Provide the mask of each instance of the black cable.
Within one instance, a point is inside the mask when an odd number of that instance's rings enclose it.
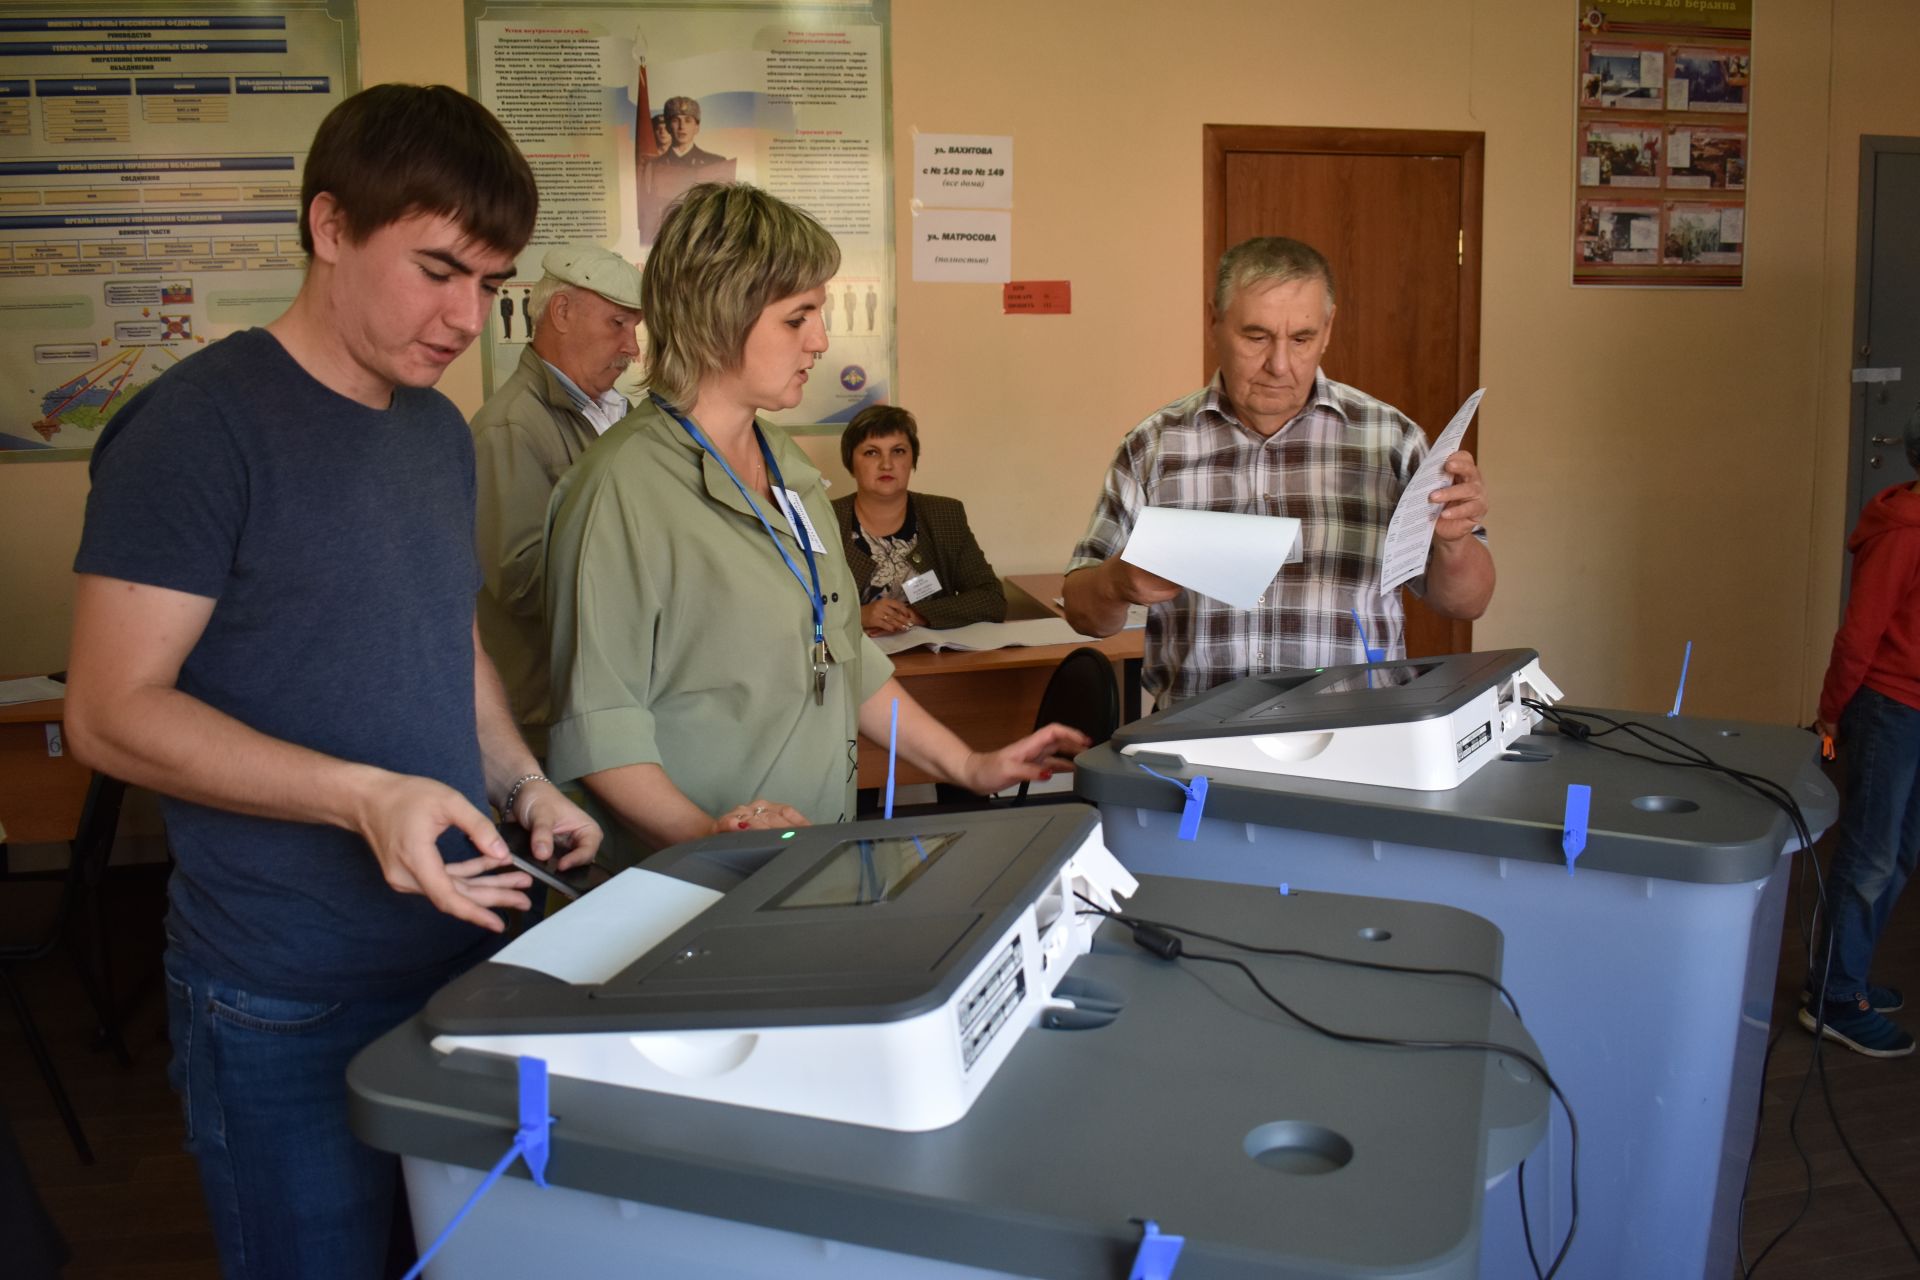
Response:
[[[1798,1224],[1810,1209],[1814,1197],[1815,1181],[1810,1159],[1797,1138],[1798,1115],[1812,1071],[1812,1063],[1797,1092],[1788,1123],[1789,1138],[1802,1163],[1805,1183],[1801,1204],[1788,1224],[1769,1241],[1749,1267],[1744,1261],[1744,1208],[1752,1171],[1752,1163],[1759,1147],[1761,1121],[1764,1115],[1766,1067],[1774,1047],[1786,1030],[1785,1021],[1770,1039],[1762,1062],[1760,1106],[1756,1115],[1756,1130],[1743,1187],[1737,1220],[1741,1234],[1736,1237],[1737,1255],[1743,1277],[1751,1278],[1764,1259]],[[1803,895],[1809,863],[1817,895],[1816,906],[1810,917],[1803,909],[1802,927],[1809,930],[1819,923],[1825,908],[1825,882],[1816,856],[1810,852],[1801,865]],[[1824,1038],[1824,998],[1822,994],[1816,1012],[1815,1041],[1811,1056],[1814,1063],[1820,1059]],[[1832,947],[1830,938],[1821,980],[1813,989],[1822,993],[1831,966]],[[1808,950],[1807,981],[1812,982],[1814,934],[1805,938]]]
[[[1108,909],[1076,891],[1076,896],[1090,907],[1092,912],[1129,928],[1137,945],[1166,960],[1211,963],[1239,970],[1261,996],[1285,1015],[1310,1030],[1337,1042],[1428,1051],[1470,1051],[1502,1054],[1522,1062],[1536,1072],[1567,1115],[1570,1130],[1569,1223],[1566,1237],[1541,1280],[1550,1280],[1558,1272],[1574,1240],[1578,1224],[1578,1125],[1567,1097],[1539,1058],[1511,1046],[1477,1040],[1427,1040],[1373,1036],[1337,1030],[1306,1017],[1272,993],[1248,964],[1233,957],[1187,951],[1178,936],[1183,933],[1258,954],[1299,956],[1360,967],[1476,978],[1505,993],[1498,982],[1468,971],[1429,969],[1351,961],[1318,953],[1296,953],[1212,937],[1184,927],[1163,924]],[[1526,1233],[1530,1255],[1532,1248],[1530,1229]]]
[[[1773,1249],[1799,1224],[1812,1204],[1815,1173],[1797,1134],[1797,1123],[1808,1085],[1817,1072],[1828,1115],[1852,1166],[1884,1208],[1916,1259],[1920,1259],[1920,1249],[1904,1220],[1857,1156],[1838,1116],[1824,1070],[1825,992],[1832,965],[1831,913],[1810,830],[1800,806],[1788,788],[1778,782],[1719,763],[1701,749],[1654,725],[1620,720],[1592,711],[1566,711],[1529,698],[1522,703],[1558,728],[1564,735],[1600,750],[1667,767],[1698,768],[1718,773],[1771,801],[1785,812],[1812,867],[1819,900],[1812,919],[1823,922],[1828,941],[1819,981],[1813,981],[1813,943],[1809,940],[1808,999],[1814,1011],[1814,1044],[1810,1062],[1789,1116],[1788,1134],[1806,1173],[1806,1193],[1795,1216],[1767,1245],[1743,1273],[1750,1278]],[[1644,755],[1593,740],[1619,731],[1666,757]],[[1596,732],[1588,720],[1607,726]]]
[[[1528,1259],[1537,1280],[1544,1280],[1531,1231],[1525,1188],[1525,1174],[1526,1162],[1523,1158],[1518,1165],[1516,1176],[1521,1222]]]
[[[1293,948],[1266,947],[1242,942],[1188,927],[1131,915],[1112,914],[1111,918],[1129,925],[1144,925],[1254,954],[1285,958],[1296,958],[1361,969],[1426,976],[1462,977],[1485,984],[1502,996],[1517,1019],[1524,1021],[1515,998],[1503,984],[1489,975],[1467,969],[1398,965],[1384,962],[1368,961]]]
[[[1862,1175],[1871,1191],[1894,1222],[1909,1250],[1920,1260],[1920,1246],[1909,1232],[1904,1221],[1878,1185],[1865,1175],[1862,1169]],[[1823,1060],[1816,1057],[1815,1064],[1820,1078],[1822,1091],[1830,1116],[1834,1119],[1836,1133],[1856,1169],[1861,1169],[1861,1163],[1850,1142],[1838,1122]]]
[[[1735,1236],[1737,1273],[1744,1278],[1751,1274],[1746,1259],[1744,1240],[1744,1214],[1762,1136],[1767,1103],[1765,1083],[1774,1051],[1787,1030],[1785,1020],[1769,1036],[1761,1061],[1759,1098],[1741,1192],[1736,1209],[1736,1227]],[[1798,924],[1806,951],[1806,972],[1810,977],[1813,967],[1816,936],[1813,930],[1818,918],[1814,913],[1813,896],[1808,887],[1810,865],[1814,866],[1814,874],[1818,875],[1817,856],[1808,856],[1800,860],[1796,868],[1799,884],[1795,895],[1799,909]]]

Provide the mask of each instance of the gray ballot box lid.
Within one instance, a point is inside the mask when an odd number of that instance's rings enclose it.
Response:
[[[964,1119],[939,1131],[901,1133],[556,1077],[551,1083],[552,1186],[872,1247],[917,1257],[1032,1276],[1105,1278],[1125,1274],[1147,1217],[1186,1239],[1178,1273],[1217,1280],[1334,1275],[1470,1277],[1477,1271],[1484,1184],[1531,1152],[1545,1131],[1548,1095],[1539,1077],[1500,1052],[1407,1050],[1334,1042],[1278,1012],[1226,965],[1163,961],[1136,946],[1125,929],[1109,921],[1059,988],[1076,1005],[1027,1032]],[[1481,917],[1446,906],[1146,876],[1128,910],[1247,942],[1492,976],[1501,970],[1502,935]],[[352,1129],[372,1147],[430,1161],[485,1170],[510,1144],[517,1124],[513,1060],[466,1051],[435,1052],[425,1019],[417,1016],[358,1054],[347,1072]],[[1539,1058],[1538,1046],[1489,986],[1470,977],[1371,972],[1302,958],[1241,956],[1299,1013],[1344,1032],[1386,1037],[1490,1042]],[[492,1232],[503,1250],[535,1248],[542,1268],[602,1255],[608,1243],[543,1236],[540,1220],[493,1221],[484,1202],[459,1231]],[[645,1240],[614,1246],[645,1272]],[[616,1233],[620,1214],[597,1215]]]
[[[1567,789],[1577,783],[1592,789],[1586,844],[1578,868],[1693,883],[1728,884],[1762,880],[1773,873],[1780,854],[1798,840],[1783,808],[1725,775],[1675,762],[1626,758],[1543,726],[1449,791],[1422,791],[1293,777],[1286,774],[1187,766],[1153,753],[1151,729],[1131,735],[1141,748],[1129,756],[1110,743],[1083,754],[1075,762],[1075,791],[1117,821],[1113,808],[1182,811],[1184,792],[1141,767],[1187,782],[1203,774],[1209,779],[1203,818],[1539,862],[1562,863]],[[1724,765],[1771,781],[1792,794],[1816,837],[1838,816],[1838,793],[1817,766],[1818,739],[1793,727],[1614,710],[1584,710],[1563,705],[1558,710],[1650,725]],[[1237,680],[1159,715],[1182,716],[1203,699],[1230,706],[1252,697]],[[1656,754],[1624,733],[1613,733],[1606,742],[1647,757]],[[1240,733],[1274,731],[1245,725]]]

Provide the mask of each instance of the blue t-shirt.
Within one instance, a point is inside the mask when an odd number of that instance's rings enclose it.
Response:
[[[209,597],[215,608],[179,675],[179,689],[269,736],[336,757],[444,781],[485,811],[484,778],[476,728],[472,617],[480,577],[474,549],[474,458],[470,435],[456,407],[434,390],[399,388],[387,410],[372,410],[319,384],[263,329],[237,333],[187,358],[137,395],[105,428],[91,458],[92,486],[75,570]],[[344,829],[241,815],[168,798],[163,807],[173,856],[170,929],[184,950],[215,975],[262,993],[331,1001],[427,988],[487,953],[494,936],[387,887],[368,845]],[[450,830],[439,843],[449,861],[475,855],[466,837]]]

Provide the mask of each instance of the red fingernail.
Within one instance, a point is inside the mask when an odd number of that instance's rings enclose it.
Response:
[[[749,828],[749,822],[745,820],[739,820],[736,825],[739,830],[744,830]]]
[[[1042,771],[1041,780],[1050,780],[1053,775],[1053,771],[1051,769]]]

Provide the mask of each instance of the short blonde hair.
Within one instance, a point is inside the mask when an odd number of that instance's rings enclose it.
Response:
[[[694,186],[669,206],[643,268],[641,294],[648,339],[646,376],[650,389],[678,408],[690,408],[705,377],[739,368],[749,333],[768,305],[825,284],[839,270],[841,251],[830,233],[812,216],[751,185],[706,183]]]

